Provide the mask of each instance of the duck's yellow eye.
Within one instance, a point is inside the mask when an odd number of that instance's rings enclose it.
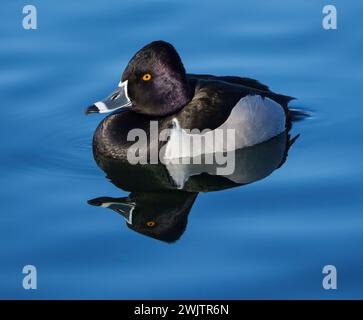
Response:
[[[144,74],[142,78],[144,81],[148,81],[151,80],[152,76],[151,78],[151,74],[147,73],[148,74]]]
[[[156,225],[155,221],[149,221],[145,224],[149,227],[150,227],[150,228],[155,226]]]

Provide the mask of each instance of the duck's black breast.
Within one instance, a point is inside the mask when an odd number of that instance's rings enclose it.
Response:
[[[127,156],[128,148],[133,145],[139,140],[134,138],[137,133],[144,134],[150,144],[147,145],[147,152],[149,153],[152,147],[158,148],[157,141],[154,139],[150,139],[150,132],[151,120],[158,124],[159,131],[164,128],[165,128],[167,119],[165,118],[152,118],[134,112],[129,110],[125,110],[111,115],[107,117],[100,123],[95,132],[93,140],[93,151],[97,162],[98,154],[111,159],[122,160],[126,160]],[[132,135],[132,130],[136,134]]]

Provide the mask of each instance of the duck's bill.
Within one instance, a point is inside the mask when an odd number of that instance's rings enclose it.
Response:
[[[86,110],[86,114],[97,113],[105,113],[112,112],[118,109],[131,106],[131,102],[128,95],[127,89],[127,85],[128,81],[120,82],[118,88],[102,101],[99,101],[90,106]]]

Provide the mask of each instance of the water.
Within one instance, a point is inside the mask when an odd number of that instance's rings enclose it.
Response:
[[[326,31],[321,26],[323,1],[228,1],[121,1],[94,1],[86,6],[83,1],[33,1],[38,11],[38,28],[35,32],[22,29],[22,1],[9,1],[1,7],[0,42],[1,150],[0,298],[323,298],[363,298],[363,281],[362,154],[363,114],[359,95],[362,82],[362,5],[354,1],[333,1],[338,11],[338,31]],[[102,196],[125,197],[128,193],[118,189],[108,181],[92,159],[91,135],[103,116],[84,117],[84,107],[109,93],[118,82],[121,72],[134,52],[147,43],[158,39],[168,40],[177,48],[189,72],[249,76],[260,80],[276,91],[297,97],[291,106],[311,112],[311,117],[295,124],[290,134],[302,134],[291,149],[286,163],[263,180],[241,187],[199,194],[189,214],[186,230],[179,240],[170,244],[147,237],[128,228],[121,216],[111,211],[89,205],[88,200]],[[338,290],[328,292],[322,288],[322,267],[330,263],[338,269]],[[28,264],[36,265],[38,272],[38,289],[27,291],[22,288],[22,267]]]

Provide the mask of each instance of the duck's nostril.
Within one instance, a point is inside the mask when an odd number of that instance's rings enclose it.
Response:
[[[117,93],[115,94],[111,97],[111,100],[116,100],[120,95]]]

